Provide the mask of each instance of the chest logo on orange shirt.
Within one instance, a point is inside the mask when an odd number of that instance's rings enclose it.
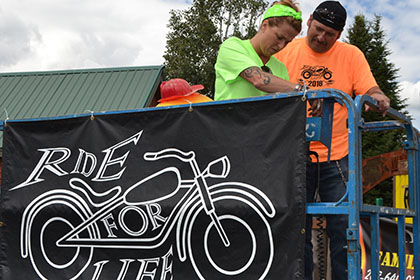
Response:
[[[333,76],[333,72],[327,68],[328,67],[318,65],[314,66],[308,65],[304,65],[301,69],[301,75],[306,81],[309,87],[324,87],[333,84],[334,80],[332,80]]]

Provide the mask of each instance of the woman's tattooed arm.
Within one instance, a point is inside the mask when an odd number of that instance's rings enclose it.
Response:
[[[258,67],[251,67],[246,69],[242,72],[243,74],[243,75],[250,79],[254,77],[256,77],[260,79],[262,79],[264,84],[267,85],[271,82],[271,79],[270,74],[264,72]]]
[[[257,89],[268,93],[281,92],[289,92],[294,90],[295,84],[269,73],[265,72],[260,68],[256,66],[252,66],[244,70],[240,73],[240,76],[249,82]]]

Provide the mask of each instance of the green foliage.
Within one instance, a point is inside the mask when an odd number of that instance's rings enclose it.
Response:
[[[383,205],[386,206],[393,207],[393,183],[392,178],[389,178],[376,186],[367,193],[364,195],[363,199],[365,204],[370,204],[375,205],[376,203],[376,198],[382,198],[383,200]]]
[[[398,70],[388,58],[391,53],[389,49],[385,34],[381,26],[381,17],[377,16],[371,21],[367,20],[363,15],[357,15],[353,24],[348,31],[347,42],[359,47],[365,55],[378,85],[382,90],[391,100],[391,107],[403,113],[408,114],[404,109],[406,108],[405,100],[400,97],[399,93],[400,91],[397,80],[398,76]],[[362,137],[362,148],[363,158],[367,158],[373,156],[401,149],[404,136],[402,131],[390,131],[372,132],[364,133]],[[392,180],[386,180],[365,195],[364,198],[365,203],[375,204],[375,197],[384,197],[384,205],[392,206]],[[377,112],[368,111],[362,114],[365,122],[382,121],[383,117]]]
[[[218,0],[194,0],[191,7],[184,10],[171,10],[168,26],[171,29],[167,35],[167,43],[164,56],[167,79],[176,78],[182,78],[193,84],[203,84],[205,88],[202,92],[213,98],[215,77],[214,65],[216,62],[217,54],[220,44],[227,38],[232,35],[242,38],[250,38],[256,34],[261,14],[265,11],[268,4],[265,0],[248,0],[240,1]]]

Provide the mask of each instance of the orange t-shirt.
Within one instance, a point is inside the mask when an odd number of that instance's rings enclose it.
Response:
[[[345,43],[337,41],[329,51],[325,53],[316,53],[306,44],[306,37],[295,40],[288,44],[285,48],[274,56],[285,64],[288,70],[291,82],[298,82],[299,79],[305,79],[307,85],[313,90],[328,88],[332,88],[340,90],[354,97],[354,95],[365,94],[368,90],[377,85],[364,54],[355,46]],[[337,160],[345,157],[348,153],[348,131],[346,121],[348,117],[347,108],[335,102],[334,107],[334,116],[332,132],[331,155],[331,160]],[[318,153],[320,162],[324,162],[328,160],[328,150],[324,145],[319,142],[311,142],[310,149]]]
[[[177,105],[187,104],[194,103],[198,103],[214,101],[212,99],[204,95],[198,93],[194,93],[187,96],[185,96],[172,100],[165,102],[159,103],[156,107],[170,106]]]

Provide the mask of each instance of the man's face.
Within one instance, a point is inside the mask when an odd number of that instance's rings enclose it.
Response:
[[[341,32],[327,26],[313,19],[312,14],[307,23],[308,27],[307,36],[307,40],[306,38],[308,44],[312,50],[318,53],[324,53],[331,49],[334,44],[341,34]]]
[[[261,28],[263,32],[263,36],[261,42],[261,51],[264,56],[269,57],[281,50],[298,35],[298,31],[295,30],[290,24],[286,23],[280,24],[276,26],[270,26],[267,21],[264,21]]]

